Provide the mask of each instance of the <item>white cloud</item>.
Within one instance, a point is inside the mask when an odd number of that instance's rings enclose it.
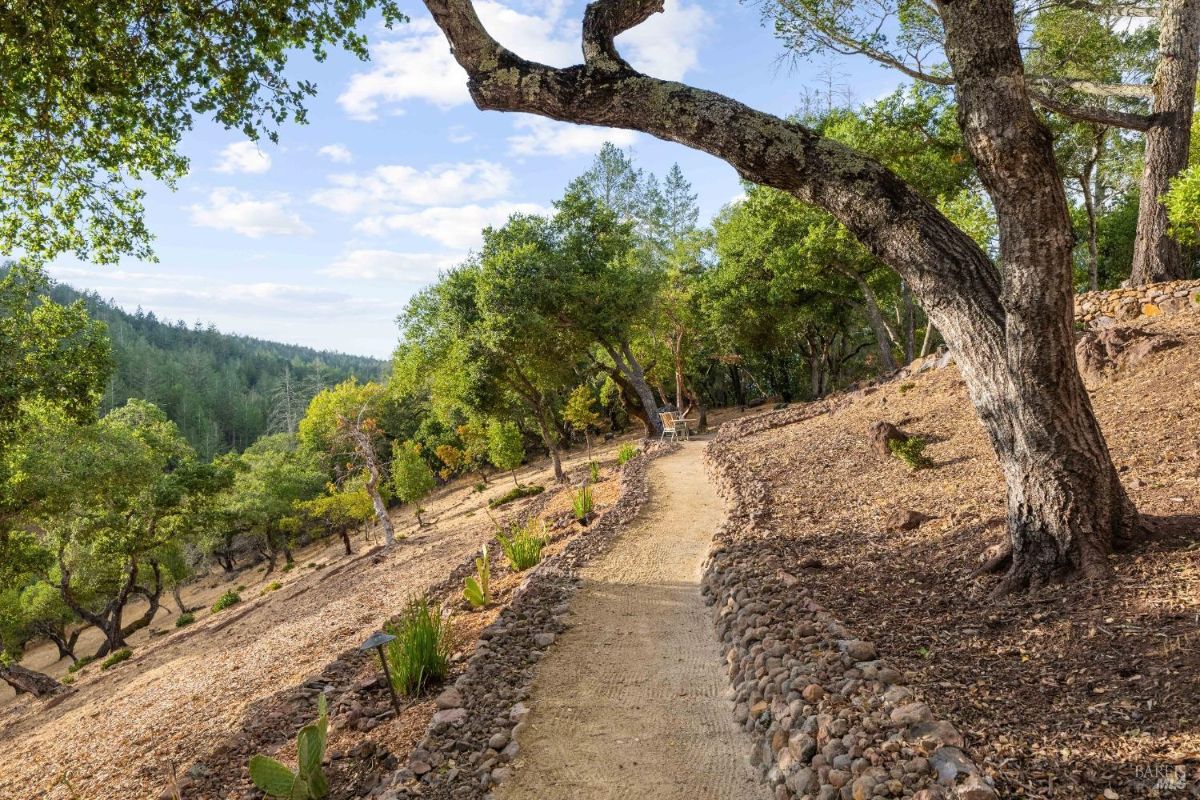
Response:
[[[636,133],[626,130],[578,125],[560,122],[537,116],[520,116],[514,124],[515,128],[525,132],[508,137],[510,154],[522,156],[569,156],[595,153],[607,141],[621,147],[632,145],[636,139]]]
[[[222,187],[211,190],[206,204],[195,204],[189,207],[192,225],[230,231],[252,238],[259,238],[270,235],[309,236],[313,231],[296,213],[288,209],[290,198],[286,193],[273,193],[260,198],[232,188]]]
[[[686,5],[680,0],[666,0],[664,13],[651,15],[647,21],[617,37],[616,44],[619,52],[637,69],[649,75],[668,80],[682,80],[688,72],[699,66],[699,48],[706,32],[712,26],[712,18],[707,11],[698,5]]]
[[[481,160],[472,162],[436,164],[424,170],[404,165],[382,165],[368,173],[330,175],[331,187],[315,192],[310,198],[313,203],[342,214],[351,214],[369,207],[376,212],[395,210],[402,206],[421,206],[435,204],[454,204],[495,199],[508,193],[512,180],[512,173],[501,164]]]
[[[470,141],[474,138],[474,134],[463,126],[459,125],[455,125],[450,127],[448,134],[449,141],[453,144],[462,144]]]
[[[257,143],[250,141],[239,141],[228,145],[220,152],[218,162],[213,170],[223,173],[235,173],[258,174],[264,173],[270,169],[272,162],[271,157],[266,153],[260,150]]]
[[[377,119],[380,104],[398,104],[411,100],[422,100],[443,109],[469,101],[465,73],[453,59],[447,41],[430,21],[413,21],[405,28],[406,34],[402,39],[377,43],[372,46],[371,70],[353,74],[346,88],[338,98],[339,103],[351,118],[362,120]],[[392,113],[402,113],[402,109],[394,108]]]
[[[355,249],[345,253],[320,273],[334,277],[361,280],[373,280],[384,279],[422,285],[433,282],[441,272],[449,269],[464,259],[464,254],[444,253],[422,253],[404,252],[382,249]]]
[[[434,207],[411,213],[401,213],[384,216],[369,217],[355,226],[359,231],[369,234],[380,235],[389,231],[404,231],[434,240],[447,247],[465,251],[481,243],[481,232],[484,227],[502,225],[513,213],[542,214],[550,213],[551,209],[531,203],[500,202],[489,206],[474,204],[457,207]]]
[[[352,154],[348,148],[341,144],[332,144],[323,146],[318,149],[318,154],[326,157],[335,163],[350,163],[354,160]]]

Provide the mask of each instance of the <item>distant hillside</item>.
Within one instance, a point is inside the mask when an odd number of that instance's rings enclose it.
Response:
[[[211,325],[205,328],[159,319],[151,312],[128,313],[93,293],[82,293],[59,283],[50,293],[61,304],[84,298],[93,317],[107,322],[117,368],[102,399],[105,412],[132,397],[145,399],[159,405],[173,419],[200,454],[206,458],[223,451],[243,449],[264,433],[292,430],[313,395],[322,388],[355,376],[361,380],[379,378],[388,366],[380,360],[222,333]]]

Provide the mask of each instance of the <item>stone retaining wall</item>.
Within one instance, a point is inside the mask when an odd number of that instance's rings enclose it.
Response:
[[[758,481],[747,479],[727,443],[743,432],[735,423],[727,436],[719,436],[705,452],[709,468],[729,506],[729,518],[716,534],[701,588],[713,611],[717,638],[721,641],[735,705],[734,716],[755,741],[749,761],[779,800],[866,800],[877,797],[911,798],[915,800],[995,800],[996,792],[963,749],[964,739],[949,721],[937,720],[907,684],[910,677],[888,666],[871,642],[858,639],[806,591],[805,563],[812,563],[801,542],[771,535],[767,527],[769,495]],[[828,405],[816,403],[788,410],[789,423],[827,412]],[[766,421],[748,422],[742,427],[757,428]]]
[[[637,517],[648,496],[647,470],[650,460],[674,449],[679,445],[652,443],[643,455],[626,463],[621,472],[621,489],[617,501],[592,525],[573,539],[561,552],[536,566],[494,623],[481,633],[479,643],[460,679],[437,697],[437,711],[419,745],[410,753],[406,765],[391,776],[382,795],[386,800],[409,797],[438,798],[477,798],[489,796],[491,787],[509,778],[509,764],[518,752],[517,736],[529,709],[527,701],[538,662],[564,628],[570,600],[580,585],[579,569],[588,561],[609,548],[625,524]]]
[[[1105,327],[1142,316],[1151,316],[1174,313],[1200,304],[1200,280],[1150,284],[1133,288],[1088,292],[1076,295],[1074,302],[1076,320],[1091,327]]]

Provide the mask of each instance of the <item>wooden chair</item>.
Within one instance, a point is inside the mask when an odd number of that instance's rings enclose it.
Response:
[[[660,417],[662,428],[661,441],[669,434],[673,442],[679,437],[686,441],[689,437],[689,432],[688,425],[689,419],[680,415],[676,412],[661,412]]]

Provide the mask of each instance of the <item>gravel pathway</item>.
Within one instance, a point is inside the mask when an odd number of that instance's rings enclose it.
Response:
[[[636,798],[648,800],[766,800],[769,791],[755,780],[744,758],[752,744],[733,722],[720,668],[721,656],[699,588],[702,564],[714,532],[724,515],[721,501],[705,476],[702,443],[694,442],[650,465],[650,501],[646,511],[622,534],[617,546],[583,570],[584,585],[571,602],[570,628],[547,653],[535,679],[527,725],[518,738],[520,750],[512,778],[496,792],[504,800],[555,798]]]

